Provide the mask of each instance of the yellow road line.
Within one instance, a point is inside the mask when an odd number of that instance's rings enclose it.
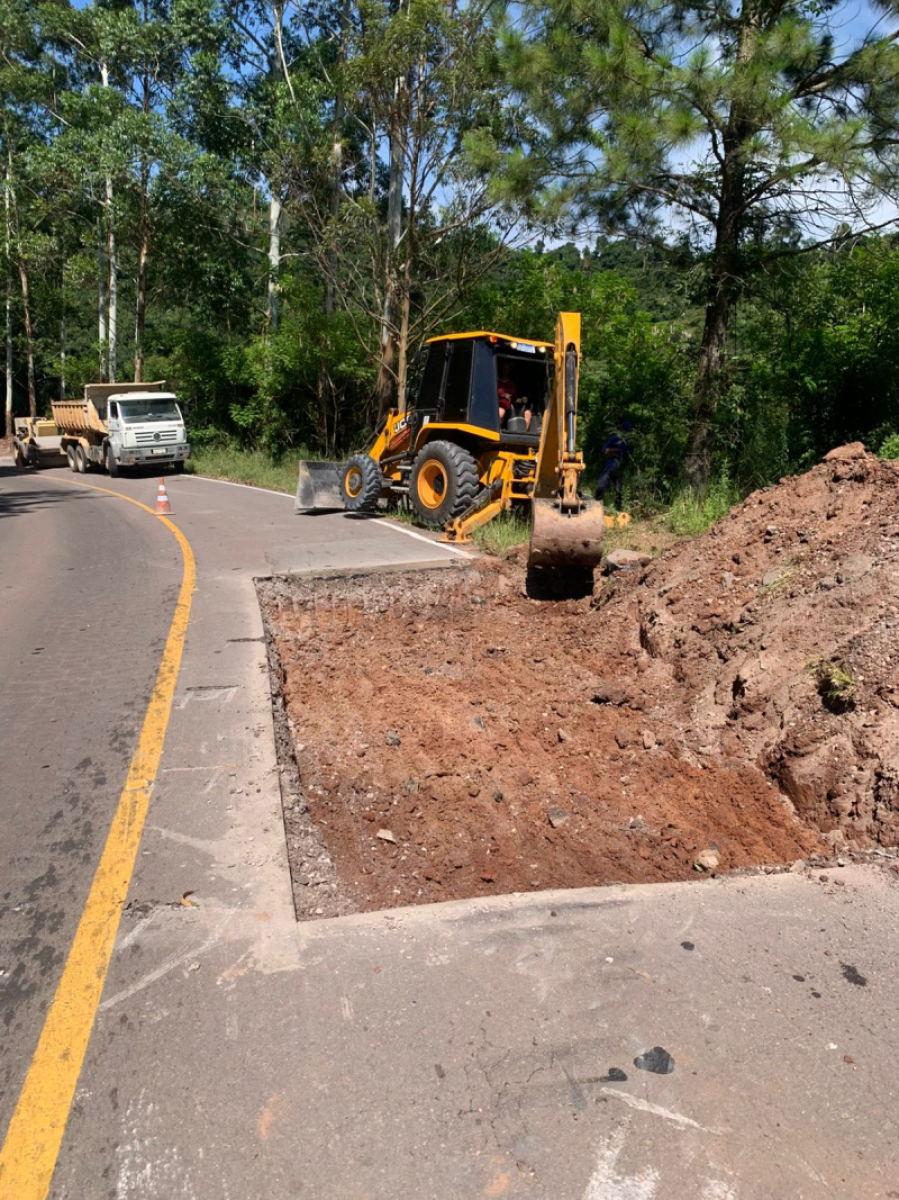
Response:
[[[187,630],[196,578],[195,558],[186,537],[170,520],[158,516],[178,540],[183,558],[183,576],[175,611],[136,750],[68,957],[0,1153],[0,1199],[5,1200],[46,1200],[101,995],[162,752]],[[65,480],[127,500],[155,516],[154,509],[110,489]]]

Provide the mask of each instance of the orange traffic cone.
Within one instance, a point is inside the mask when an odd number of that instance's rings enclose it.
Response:
[[[169,500],[166,491],[164,479],[160,478],[155,513],[158,515],[173,515],[173,511]]]

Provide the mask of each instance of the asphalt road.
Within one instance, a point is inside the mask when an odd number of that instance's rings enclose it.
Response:
[[[0,661],[0,760],[4,782],[0,804],[0,1132],[6,1131],[55,992],[132,760],[171,622],[182,573],[181,552],[170,531],[150,514],[116,498],[116,492],[154,506],[157,476],[75,477],[63,470],[17,473],[0,459],[0,589],[4,601]],[[254,824],[262,808],[248,813],[246,829],[229,819],[234,858],[247,858],[244,903],[293,924],[283,845],[264,648],[252,579],[277,572],[429,564],[461,558],[383,523],[334,516],[297,518],[291,497],[188,477],[166,478],[179,524],[198,547],[199,579],[178,694],[132,888],[131,913],[176,903],[194,874],[211,817],[191,804],[199,787],[206,807],[217,790],[251,792],[265,806],[263,831]],[[79,1196],[98,1195],[92,1164],[75,1148]],[[226,879],[232,916],[238,907],[234,874]],[[14,1187],[9,1195],[0,1177],[2,1200],[21,1200]]]
[[[875,867],[510,897],[295,925],[288,880],[264,647],[252,577],[276,572],[413,566],[448,557],[440,548],[375,522],[296,517],[289,498],[187,478],[169,479],[175,517],[198,556],[197,590],[165,748],[125,912],[50,1192],[54,1200],[461,1200],[471,1197],[543,1200],[873,1200],[898,1195],[899,880]],[[13,881],[0,916],[0,1003],[12,1031],[1,1045],[6,1083],[0,1122],[8,1118],[125,773],[181,574],[176,548],[164,526],[132,505],[74,488],[66,475],[16,477],[0,476],[0,546],[4,608],[1,845]],[[91,481],[153,504],[156,480]],[[106,665],[112,643],[121,665]]]
[[[181,574],[180,552],[168,533],[134,507],[95,492],[61,487],[32,475],[16,476],[0,459],[0,596],[2,600],[2,635],[0,639],[0,881],[0,1129],[6,1127],[71,941],[128,769],[168,629]]]

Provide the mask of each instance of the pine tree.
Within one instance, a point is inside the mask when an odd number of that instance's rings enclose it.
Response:
[[[878,203],[896,180],[899,109],[899,36],[891,3],[870,16],[869,32],[850,47],[842,7],[833,0],[731,0],[712,5],[676,0],[631,3],[620,0],[524,0],[507,27],[504,43],[506,75],[525,101],[531,117],[527,148],[506,162],[505,194],[529,198],[530,207],[557,218],[563,213],[613,229],[642,232],[662,218],[691,225],[705,237],[710,253],[704,328],[696,374],[692,435],[686,463],[688,479],[700,490],[707,485],[711,470],[715,418],[726,384],[726,340],[731,317],[748,277],[772,253],[798,248],[802,239],[826,242],[840,236],[838,221],[848,219],[855,229],[875,223]]]

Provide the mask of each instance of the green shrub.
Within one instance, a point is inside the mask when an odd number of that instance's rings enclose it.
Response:
[[[899,433],[892,433],[883,440],[879,449],[878,453],[881,458],[888,459],[899,460]]]

